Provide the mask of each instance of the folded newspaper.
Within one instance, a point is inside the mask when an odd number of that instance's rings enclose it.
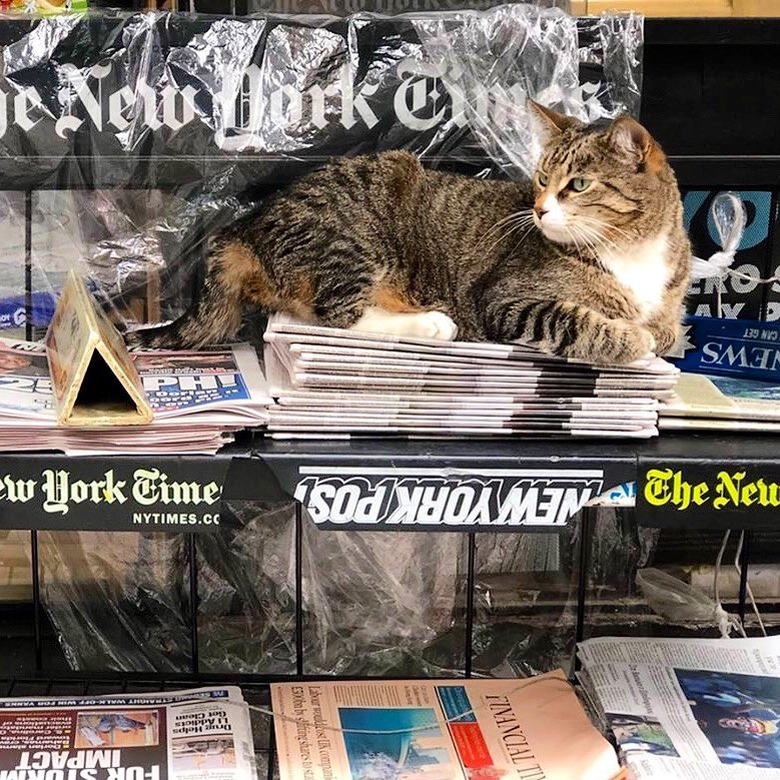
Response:
[[[695,430],[780,432],[780,390],[777,383],[746,378],[682,373],[674,396],[663,404],[660,411],[660,428],[670,430]]]
[[[239,689],[214,687],[167,693],[131,694],[102,697],[0,699],[0,780],[210,780],[252,780],[256,777],[252,734],[248,708]]]
[[[265,364],[271,393],[278,403],[270,410],[269,430],[273,438],[301,438],[391,435],[395,436],[586,437],[647,438],[657,434],[659,400],[670,398],[680,371],[660,358],[648,358],[628,367],[597,366],[556,358],[519,345],[418,340],[332,329],[299,323],[286,316],[275,315],[266,330]]]
[[[469,780],[611,780],[622,775],[613,747],[595,730],[563,672],[559,671],[525,680],[297,682],[271,685],[280,780]]]
[[[45,345],[38,343],[0,339],[0,451],[61,450],[69,454],[136,453],[213,453],[232,439],[237,431],[262,425],[268,421],[268,407],[272,402],[255,352],[249,345],[237,345],[216,351],[182,352],[135,352],[135,360],[147,398],[154,411],[154,421],[147,425],[123,427],[58,428]]]
[[[577,648],[583,666],[579,677],[588,699],[614,737],[633,780],[730,780],[735,779],[771,780],[780,778],[780,637],[752,639],[646,639],[621,637],[588,639]]]

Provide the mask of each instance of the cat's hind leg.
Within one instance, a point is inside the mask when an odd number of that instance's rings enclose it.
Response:
[[[140,329],[126,334],[126,340],[130,346],[163,349],[193,349],[225,343],[234,339],[241,325],[247,289],[251,288],[262,268],[249,247],[235,241],[216,244],[208,259],[206,276],[203,284],[197,291],[191,306],[180,318],[167,325]]]
[[[347,241],[339,241],[334,244],[317,276],[316,291],[313,302],[313,314],[317,321],[326,326],[393,336],[452,341],[457,334],[458,328],[451,318],[444,312],[426,309],[413,300],[406,290],[406,286],[393,271],[390,263],[372,257],[367,252],[346,251],[342,245],[350,246]]]

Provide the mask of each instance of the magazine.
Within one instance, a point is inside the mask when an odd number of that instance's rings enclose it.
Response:
[[[280,780],[488,780],[546,778],[558,780],[611,780],[621,773],[613,747],[595,730],[563,672],[558,671],[527,680],[405,681],[373,681],[273,684],[271,688]]]
[[[272,402],[255,352],[249,345],[236,345],[218,350],[194,352],[137,352],[134,358],[147,399],[154,412],[154,421],[147,425],[117,428],[113,427],[66,428],[58,427],[45,346],[39,343],[0,339],[0,450],[62,450],[70,454],[97,454],[103,452],[148,453],[212,453],[231,440],[236,432],[244,428],[264,425],[268,418],[268,407]],[[36,437],[27,436],[31,427],[36,430]]]
[[[584,668],[579,677],[586,694],[614,737],[632,777],[637,779],[652,778],[717,780],[736,777],[770,780],[780,778],[780,637],[753,639],[644,639],[619,637],[587,640],[577,649]]]
[[[239,689],[214,687],[156,694],[132,694],[101,697],[50,697],[0,700],[0,780],[252,780],[255,776],[253,743],[248,709]]]

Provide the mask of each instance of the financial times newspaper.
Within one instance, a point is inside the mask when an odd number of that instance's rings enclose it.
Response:
[[[254,757],[248,709],[238,688],[204,688],[175,693],[130,695],[89,698],[0,699],[0,780],[254,780]]]
[[[138,352],[135,358],[146,394],[155,414],[152,425],[122,429],[122,452],[163,452],[172,448],[177,452],[214,452],[240,428],[261,426],[267,422],[267,410],[271,402],[263,373],[254,350],[249,345],[236,345],[217,351],[189,352]],[[45,347],[39,343],[0,339],[0,449],[20,449],[20,442],[29,441],[38,449],[59,449],[75,453],[110,451],[116,447],[116,435],[99,429],[66,430],[56,427],[55,407]],[[35,427],[38,434],[32,442],[29,436],[20,438],[20,432]]]
[[[696,780],[725,780],[733,778],[780,779],[780,637],[754,639],[700,640],[602,638],[585,641],[578,650],[584,667],[580,677],[587,695],[613,734],[632,776],[638,780],[674,780],[681,777]]]
[[[562,671],[526,680],[410,681],[371,681],[308,683],[288,683],[271,685],[280,780],[527,780],[614,780],[621,772],[613,747],[594,728]]]

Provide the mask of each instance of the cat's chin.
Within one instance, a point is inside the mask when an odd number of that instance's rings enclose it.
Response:
[[[563,245],[569,245],[575,243],[571,234],[566,228],[543,226],[540,229],[545,238],[553,243]]]

